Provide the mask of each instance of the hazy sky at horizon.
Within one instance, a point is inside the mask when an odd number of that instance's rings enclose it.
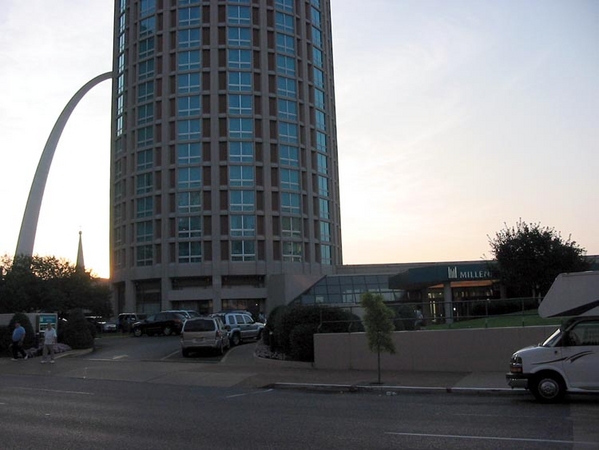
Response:
[[[370,0],[332,0],[336,101],[344,264],[365,264],[426,261],[475,260],[490,256],[488,236],[521,220],[555,228],[565,238],[571,237],[590,254],[599,254],[599,2],[592,0],[502,0]],[[0,254],[14,254],[23,212],[36,166],[54,122],[74,92],[96,75],[111,70],[113,0],[4,0],[0,12],[0,191],[1,195]],[[110,82],[105,82],[93,89],[77,106],[62,136],[52,164],[41,211],[34,253],[76,260],[79,231],[82,231],[86,266],[99,275],[108,277],[110,110]]]

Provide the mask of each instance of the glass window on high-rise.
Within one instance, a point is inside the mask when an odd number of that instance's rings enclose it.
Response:
[[[235,187],[254,187],[254,167],[250,166],[236,165],[230,165],[229,168],[229,185]]]
[[[293,123],[284,122],[280,121],[278,129],[279,131],[279,141],[282,142],[296,144],[298,143],[298,128],[297,124]]]
[[[178,69],[181,71],[187,71],[196,70],[200,69],[201,59],[200,50],[186,50],[178,52]]]
[[[297,102],[289,100],[283,99],[278,99],[278,116],[280,119],[292,121],[297,120]]]
[[[241,94],[228,94],[229,106],[229,114],[234,115],[251,115],[253,112],[253,98],[251,95]]]
[[[288,166],[299,167],[299,151],[298,147],[294,146],[286,145],[279,145],[279,161],[282,166]]]
[[[240,72],[230,71],[228,74],[228,89],[231,91],[252,91],[252,74],[248,72]]]
[[[301,262],[303,253],[303,244],[300,242],[283,242],[283,261],[288,261]]]
[[[231,26],[228,29],[227,37],[228,35],[228,45],[236,47],[246,47],[251,45],[251,33],[250,28],[244,27],[235,27]]]
[[[300,174],[298,170],[286,169],[280,169],[280,187],[283,189],[298,191],[300,190]]]
[[[201,262],[202,260],[201,242],[193,241],[191,242],[179,242],[178,247],[178,260],[180,263],[184,263]]]
[[[230,117],[228,123],[229,121],[229,137],[233,139],[252,139],[254,134],[254,130],[253,126],[254,124],[253,119],[245,118],[238,118]]]
[[[200,73],[187,73],[179,75],[177,79],[178,89],[178,93],[191,93],[200,92]]]
[[[183,167],[177,169],[177,187],[180,189],[184,189],[197,188],[201,187],[201,167]]]
[[[236,237],[251,237],[255,236],[256,232],[256,220],[255,216],[251,215],[230,215],[230,226],[229,235]]]
[[[201,217],[197,216],[191,217],[179,217],[177,221],[177,236],[180,238],[187,238],[200,237],[202,234],[201,221]]]
[[[142,171],[147,170],[152,168],[153,164],[153,152],[150,148],[146,150],[141,150],[137,152],[137,159],[136,168],[138,171]]]
[[[238,212],[242,211],[245,212],[255,211],[255,192],[248,190],[231,190],[229,194],[230,195],[229,208],[231,211]]]
[[[294,32],[294,16],[280,12],[276,12],[275,17],[275,28],[280,31],[291,34],[295,33]]]
[[[233,6],[229,5],[231,6],[227,6],[227,22],[230,24],[245,25],[249,25],[251,22],[250,8],[246,6]]]
[[[189,142],[185,143],[177,144],[177,160],[178,164],[183,165],[199,164],[201,161],[201,146],[199,142]]]
[[[181,192],[177,193],[177,212],[181,214],[197,213],[201,211],[201,192],[197,191],[189,191],[187,192]]]
[[[256,250],[255,241],[251,240],[232,240],[231,243],[231,261],[255,261],[256,257]]]
[[[297,98],[297,84],[295,79],[279,76],[277,79],[277,95],[284,97]]]
[[[254,146],[253,142],[249,141],[231,141],[229,144],[229,161],[233,162],[244,163],[250,163],[254,161]]]
[[[281,192],[280,196],[281,196],[281,213],[297,214],[301,214],[300,203],[300,195],[296,193],[285,192]]]
[[[298,217],[294,217],[282,216],[281,219],[281,235],[284,237],[296,238],[297,239],[301,238],[301,219]]]
[[[179,26],[184,27],[196,25],[200,25],[200,6],[194,7],[187,7],[178,9],[179,21]]]
[[[275,7],[282,10],[293,13],[294,9],[294,0],[275,0]]]
[[[177,116],[182,117],[198,115],[200,114],[200,95],[195,95],[193,96],[182,96],[177,99]]]
[[[281,53],[295,54],[295,37],[286,34],[278,33],[277,32],[276,37],[277,51]]]

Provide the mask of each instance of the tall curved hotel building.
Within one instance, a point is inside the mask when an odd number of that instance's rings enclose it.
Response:
[[[246,309],[265,312],[294,299],[325,275],[332,274],[342,262],[338,166],[330,11],[330,0],[117,0],[115,6],[111,170],[111,268],[117,311],[154,312],[167,309],[194,309],[204,313],[228,309]]]

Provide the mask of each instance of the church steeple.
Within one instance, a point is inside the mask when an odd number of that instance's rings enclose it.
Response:
[[[76,265],[76,270],[78,271],[85,272],[85,268],[83,251],[82,240],[82,231],[79,231],[79,238],[78,249]]]

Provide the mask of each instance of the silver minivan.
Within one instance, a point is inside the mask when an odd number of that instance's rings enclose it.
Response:
[[[225,350],[230,348],[229,333],[220,318],[216,317],[201,317],[187,320],[184,325],[180,336],[182,355],[187,358],[192,351],[197,351],[203,349],[211,349],[217,351],[220,355],[224,354]]]

